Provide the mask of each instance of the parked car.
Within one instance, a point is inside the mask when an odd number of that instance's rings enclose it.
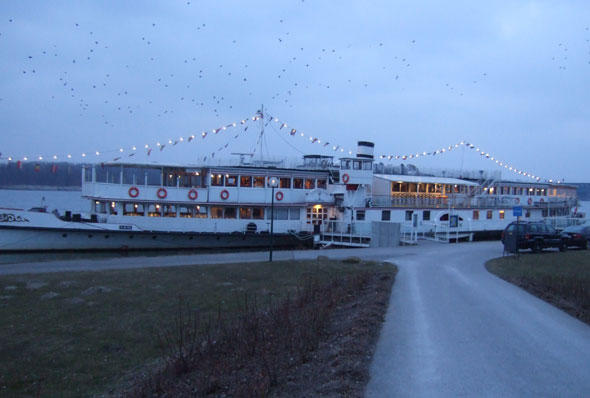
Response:
[[[505,251],[512,252],[524,249],[530,249],[534,252],[539,252],[546,248],[557,248],[561,251],[567,250],[567,238],[552,227],[542,222],[511,222],[502,233],[502,241],[504,245]]]
[[[590,225],[582,224],[584,225],[572,226],[565,228],[562,232],[562,237],[565,238],[568,247],[578,247],[584,249],[588,249],[588,240],[590,240]]]

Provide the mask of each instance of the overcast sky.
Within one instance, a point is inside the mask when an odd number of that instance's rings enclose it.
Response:
[[[263,103],[266,116],[279,118],[265,127],[264,156],[294,157],[304,153],[341,154],[340,149],[355,150],[356,140],[374,140],[376,155],[399,155],[429,152],[463,141],[475,144],[495,161],[463,147],[452,152],[403,161],[424,168],[500,170],[497,160],[539,177],[590,182],[590,1],[354,1],[287,0],[283,1],[1,1],[0,5],[0,150],[3,159],[50,158],[80,160],[83,152],[92,161],[124,160],[196,163],[206,157],[229,158],[231,152],[261,152],[258,138],[261,122],[239,122],[254,115]],[[216,134],[211,131],[234,122],[238,124]],[[518,178],[504,168],[503,178]],[[193,134],[198,137],[189,143],[186,138]],[[148,158],[145,144],[153,149]],[[168,145],[182,137],[186,141]],[[155,143],[166,145],[161,151]]]

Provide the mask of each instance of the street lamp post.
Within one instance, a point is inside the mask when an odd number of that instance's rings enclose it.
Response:
[[[271,177],[269,180],[269,184],[271,188],[271,214],[270,233],[270,237],[269,258],[269,262],[273,262],[273,244],[274,222],[274,207],[275,189],[278,185],[278,179],[275,177]]]

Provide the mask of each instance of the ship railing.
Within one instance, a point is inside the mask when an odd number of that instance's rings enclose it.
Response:
[[[356,247],[368,247],[371,239],[371,222],[349,222],[332,220],[328,220],[319,226],[320,238],[320,243],[326,245],[332,245]]]
[[[444,208],[448,207],[468,209],[504,209],[519,206],[530,206],[527,202],[523,203],[518,197],[498,195],[489,195],[475,197],[471,197],[463,194],[459,194],[447,196],[435,196],[431,194],[409,194],[407,195],[373,195],[370,202],[372,207],[413,208]],[[541,203],[541,198],[535,197],[531,205],[538,207],[552,208],[567,207],[574,207],[576,203],[575,198],[556,200],[545,199]]]
[[[508,201],[497,202],[499,201],[490,201],[480,202],[476,199],[463,194],[458,194],[447,196],[428,194],[419,194],[397,195],[373,195],[371,202],[372,206],[377,207],[423,208],[445,208],[449,206],[459,208],[469,208],[488,207],[493,205],[499,207],[507,207]]]
[[[411,221],[403,224],[401,226],[400,232],[401,236],[400,240],[406,243],[415,243],[419,240],[429,240],[444,243],[449,243],[455,240],[464,239],[473,240],[473,233],[471,220],[464,220],[459,222],[458,226],[454,227],[450,226],[448,221],[434,222],[436,221],[423,222],[419,225],[414,225]]]
[[[444,207],[448,206],[447,198],[431,196],[406,196],[372,195],[371,204],[374,207],[398,207],[402,208],[407,207],[425,208],[434,207]]]
[[[558,217],[554,218],[547,218],[543,221],[547,224],[558,230],[562,230],[570,226],[575,226],[585,224],[587,220],[586,218],[574,217]]]
[[[404,244],[408,244],[412,245],[417,243],[420,236],[422,234],[424,234],[415,227],[413,227],[411,223],[403,223],[400,227],[400,242]],[[423,235],[421,238],[424,239]]]
[[[540,199],[535,198],[533,204],[538,207],[544,208],[557,207],[576,207],[577,203],[577,199],[573,198],[563,198],[559,200],[553,200],[553,201],[542,198]]]
[[[477,209],[492,208],[505,208],[517,206],[521,203],[518,198],[506,196],[480,196],[478,197],[472,198],[468,207],[469,208]]]

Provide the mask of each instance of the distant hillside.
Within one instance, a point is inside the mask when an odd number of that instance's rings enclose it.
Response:
[[[579,200],[586,201],[590,201],[590,183],[568,183],[568,185],[574,185],[578,187],[578,196]]]
[[[56,187],[81,187],[82,164],[75,164],[63,162],[59,163],[39,162],[19,162],[13,161],[0,165],[0,187],[29,187],[33,186],[38,187],[47,187],[51,186]]]

